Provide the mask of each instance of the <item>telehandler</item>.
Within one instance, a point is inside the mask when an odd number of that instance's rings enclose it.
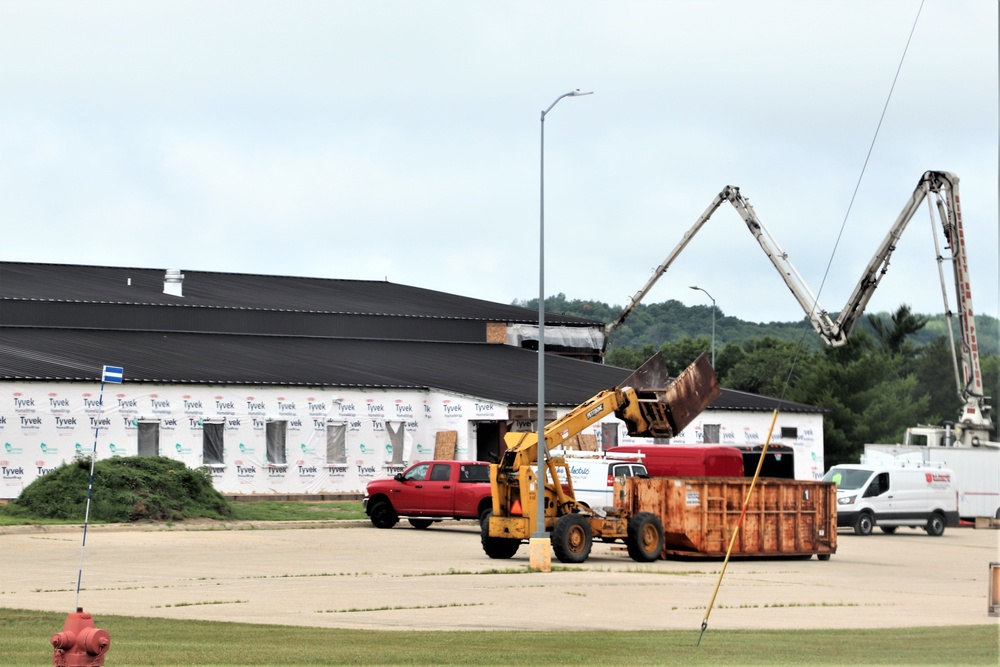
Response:
[[[480,526],[483,550],[492,559],[507,559],[514,556],[522,542],[529,539],[538,523],[537,480],[538,456],[544,456],[544,531],[550,535],[553,551],[559,561],[566,563],[583,563],[590,553],[594,537],[606,542],[624,541],[631,559],[650,563],[661,555],[664,537],[662,523],[654,514],[642,511],[631,517],[616,500],[615,507],[591,508],[575,499],[570,471],[565,458],[549,453],[591,425],[612,414],[625,423],[629,436],[670,438],[682,430],[722,392],[709,361],[704,353],[671,383],[662,356],[657,352],[620,385],[601,392],[545,427],[541,452],[536,432],[510,432],[505,437],[506,451],[499,462],[490,466],[492,509]]]

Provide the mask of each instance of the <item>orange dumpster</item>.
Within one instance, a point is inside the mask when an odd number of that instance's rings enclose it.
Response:
[[[661,518],[666,538],[662,555],[724,557],[738,523],[752,478],[631,477],[624,479],[616,494],[630,515],[640,512],[650,512]],[[816,556],[825,561],[836,551],[836,486],[832,483],[770,478],[761,478],[757,482],[732,552],[733,556]]]

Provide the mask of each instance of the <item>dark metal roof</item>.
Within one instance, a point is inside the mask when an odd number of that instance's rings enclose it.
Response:
[[[271,336],[56,329],[0,328],[0,380],[23,380],[99,381],[102,365],[123,366],[126,382],[331,386],[335,387],[440,389],[515,405],[530,406],[537,404],[537,352],[506,345]],[[550,355],[546,357],[546,405],[576,406],[600,391],[622,382],[632,372],[626,369]],[[725,390],[710,409],[749,410],[771,410],[779,406],[778,400]],[[781,410],[816,413],[818,408],[781,402]]]
[[[89,328],[109,330],[119,330],[315,336],[382,339],[486,342],[487,324],[484,320],[393,315],[353,314],[215,307],[198,307],[10,299],[0,299],[0,326],[24,326],[46,328]]]
[[[0,308],[4,299],[133,304],[242,309],[469,319],[496,322],[537,323],[537,312],[529,309],[382,281],[347,280],[209,272],[183,270],[183,298],[162,293],[166,269],[130,268],[10,262],[0,262]],[[574,326],[602,326],[598,321],[552,313],[545,316],[547,322]]]

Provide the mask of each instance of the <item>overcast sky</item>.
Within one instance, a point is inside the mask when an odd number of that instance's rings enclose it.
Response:
[[[2,0],[0,9],[0,209],[3,233],[0,260],[384,280],[505,303],[538,297],[539,114],[563,93],[578,87],[594,95],[563,99],[545,119],[546,294],[625,305],[724,186],[739,186],[804,278],[827,310],[837,313],[925,170],[947,170],[959,175],[975,310],[998,313],[998,2],[991,0],[916,0],[840,0],[484,2],[411,0],[404,2],[46,2]],[[709,304],[695,284],[713,294],[722,313],[756,321],[795,321],[803,313],[734,210],[727,205],[714,216],[644,301]],[[943,311],[930,218],[921,207],[867,311],[889,311],[906,302],[920,313]],[[863,167],[919,9],[916,27],[863,177]]]

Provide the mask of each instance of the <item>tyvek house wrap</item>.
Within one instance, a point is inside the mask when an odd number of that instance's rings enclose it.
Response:
[[[410,461],[433,458],[436,432],[457,431],[456,459],[475,458],[474,445],[470,451],[469,419],[505,419],[507,407],[441,391],[411,390],[358,390],[232,386],[177,386],[131,383],[106,387],[101,406],[99,385],[63,382],[30,382],[0,387],[0,498],[16,498],[22,489],[43,474],[76,457],[91,455],[96,437],[98,461],[114,456],[134,456],[139,453],[140,431],[147,454],[151,430],[158,432],[158,453],[196,468],[212,461],[215,443],[206,444],[205,427],[221,435],[221,462],[208,466],[216,489],[227,494],[362,492],[369,480],[398,472]],[[268,457],[268,423],[284,423],[284,462],[272,451]]]

